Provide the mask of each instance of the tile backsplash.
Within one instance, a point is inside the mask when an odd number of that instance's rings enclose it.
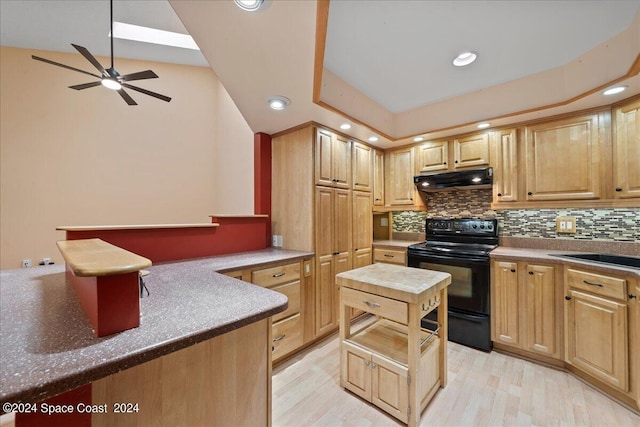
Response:
[[[491,209],[492,191],[488,190],[462,190],[427,194],[427,211],[405,211],[393,213],[393,232],[405,232],[424,233],[425,218],[442,217],[464,217],[497,218],[499,222],[499,237],[555,238],[571,240],[589,240],[627,242],[640,242],[640,208],[600,208],[596,209],[578,208],[550,209],[503,209],[495,211]],[[558,234],[555,229],[556,220],[559,216],[576,218],[576,234]]]

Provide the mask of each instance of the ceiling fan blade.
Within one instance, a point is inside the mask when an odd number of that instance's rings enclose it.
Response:
[[[69,86],[69,88],[77,90],[80,90],[89,88],[102,85],[101,84],[101,81],[96,81],[98,82],[94,82],[82,84],[77,85]]]
[[[120,76],[119,80],[123,81],[127,81],[140,80],[147,79],[158,78],[158,74],[157,76],[152,70],[145,70],[147,71],[143,71],[129,74]]]
[[[171,98],[142,88],[134,86],[124,83],[122,83],[122,86],[139,92],[159,99],[168,102],[170,102]]]
[[[139,105],[123,90],[125,89],[121,89],[117,91],[120,95],[125,101],[128,105]]]
[[[72,43],[71,45],[89,61],[94,67],[100,71],[103,76],[108,77],[109,77],[109,75],[104,68],[97,60],[86,48]]]
[[[43,58],[33,55],[32,54],[32,59],[44,62],[49,64],[58,66],[67,69],[75,71],[92,76],[98,78],[102,79],[102,76],[91,73],[83,70],[66,65],[56,62]]]

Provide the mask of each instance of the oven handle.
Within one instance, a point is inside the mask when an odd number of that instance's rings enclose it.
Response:
[[[450,261],[457,261],[468,262],[476,264],[481,264],[485,265],[489,263],[489,257],[469,257],[443,256],[431,254],[418,254],[408,253],[409,261],[413,259],[419,262],[427,262],[435,260]]]

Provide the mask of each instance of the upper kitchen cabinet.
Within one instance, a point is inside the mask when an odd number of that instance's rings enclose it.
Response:
[[[525,131],[526,177],[526,200],[537,201],[596,199],[600,198],[600,152],[598,114],[592,114],[558,121],[542,123],[526,127]]]
[[[315,175],[316,185],[320,185],[341,188],[350,189],[351,185],[351,141],[344,137],[322,129],[317,129],[316,133],[315,158]]]
[[[494,202],[513,202],[518,201],[518,171],[517,140],[516,131],[511,129],[497,131],[492,133],[494,154],[493,157],[494,179],[493,190],[493,198]]]
[[[613,115],[615,123],[614,129],[613,148],[614,199],[622,199],[640,197],[640,99],[636,101],[613,110]]]
[[[373,190],[373,206],[383,206],[385,202],[384,201],[384,187],[385,183],[384,166],[384,152],[378,150],[374,150],[374,162],[373,171],[374,175]]]
[[[424,207],[421,197],[417,193],[413,180],[414,174],[414,147],[405,147],[398,149],[386,152],[385,167],[385,184],[386,188],[385,193],[386,201],[385,205],[396,206],[407,206],[407,209],[414,209],[417,207]]]
[[[416,171],[418,174],[423,173],[429,173],[439,171],[445,171],[448,169],[449,141],[429,141],[416,146]]]
[[[489,134],[485,132],[486,133],[475,134],[456,139],[453,142],[453,152],[454,154],[453,169],[457,169],[471,167],[488,166],[490,162],[490,155]]]
[[[373,153],[374,149],[367,145],[357,142],[353,142],[353,189],[361,191],[371,192],[374,186]]]

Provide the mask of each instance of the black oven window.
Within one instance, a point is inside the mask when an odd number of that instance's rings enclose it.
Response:
[[[472,280],[472,269],[467,267],[454,266],[424,262],[420,262],[419,268],[444,272],[451,274],[452,280],[447,292],[449,296],[455,296],[465,298],[469,298],[473,297]]]

